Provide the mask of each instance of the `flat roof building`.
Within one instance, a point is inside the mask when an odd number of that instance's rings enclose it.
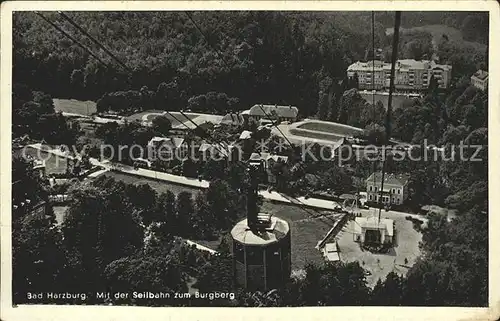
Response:
[[[354,235],[355,241],[364,244],[378,245],[391,244],[394,242],[394,221],[390,219],[384,218],[379,219],[375,216],[371,217],[356,217],[354,227]]]
[[[437,79],[440,88],[446,88],[450,85],[452,66],[448,65],[438,64],[433,61],[425,60],[418,61],[413,59],[401,59],[396,62],[394,84],[396,89],[407,91],[418,91],[427,89],[429,85],[432,76]],[[390,85],[390,78],[391,64],[376,60],[374,61],[361,62],[359,61],[352,64],[347,68],[347,76],[350,77],[357,75],[360,89],[376,89],[374,90],[388,89]]]

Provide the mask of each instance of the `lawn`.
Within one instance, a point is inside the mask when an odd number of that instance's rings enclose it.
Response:
[[[336,142],[342,139],[345,136],[337,135],[332,133],[320,132],[319,131],[303,130],[299,128],[290,128],[289,131],[293,136],[298,137],[317,139],[329,141]]]
[[[167,191],[170,191],[176,195],[184,191],[192,193],[194,198],[201,189],[198,189],[181,185],[171,183],[163,181],[159,181],[145,178],[123,173],[117,172],[107,172],[101,175],[112,177],[116,180],[122,181],[128,184],[132,184],[136,185],[143,184],[147,184],[151,186],[157,193],[163,193]]]
[[[324,211],[319,211],[312,209],[305,210],[298,206],[282,204],[273,202],[265,201],[261,207],[260,211],[270,213],[289,222],[291,226],[292,269],[296,272],[303,270],[307,263],[311,263],[320,264],[324,261],[319,251],[314,248],[317,244],[326,234],[330,230],[334,223],[333,217],[323,217],[314,219],[310,219],[311,215],[328,214],[332,212]],[[213,249],[216,249],[221,239],[217,240],[193,240],[196,242]],[[230,242],[229,233],[223,236]]]
[[[83,115],[90,115],[96,112],[96,103],[92,101],[81,101],[73,99],[59,99],[55,98],[53,100],[55,111],[59,112],[63,112],[72,113]]]

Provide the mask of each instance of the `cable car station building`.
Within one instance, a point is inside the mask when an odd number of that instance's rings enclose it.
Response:
[[[358,217],[355,219],[354,230],[354,240],[364,245],[389,245],[393,244],[394,240],[394,221],[390,219],[383,218],[379,220],[375,215],[371,217]]]

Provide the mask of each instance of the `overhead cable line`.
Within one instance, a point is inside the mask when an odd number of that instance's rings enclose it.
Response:
[[[97,40],[90,35],[82,28],[75,22],[65,14],[59,11],[58,13],[69,22],[77,29],[88,37],[101,48],[111,57],[116,61],[129,72],[132,72],[132,69],[127,66],[126,64],[121,61],[103,45]],[[63,30],[55,24],[39,13],[34,12],[53,27],[59,31],[65,36],[73,41],[89,53],[93,57],[95,58],[101,63],[107,67],[111,67],[99,58],[89,49],[84,46],[70,35]],[[179,122],[183,125],[189,130],[193,130],[183,122],[182,122],[176,117],[168,111],[164,111],[171,117]]]
[[[109,65],[103,61],[88,48],[81,43],[61,28],[40,13],[35,11],[34,13],[39,17],[49,24],[54,28],[60,32],[62,34],[68,38],[84,50],[91,56],[105,66],[109,68]]]
[[[193,18],[191,14],[185,11],[184,12],[184,13],[193,24],[195,27],[200,33],[204,39],[207,44],[215,51],[225,65],[230,69],[232,69],[231,68],[224,58],[224,57],[220,51],[211,43],[206,35],[201,29]],[[294,152],[294,146],[288,138],[283,132],[276,124],[276,122],[272,122],[273,125],[280,133],[287,142],[290,147],[292,148],[292,152]],[[258,104],[259,107],[262,111],[266,117],[268,119],[272,120],[272,119],[264,109],[263,110],[262,104]],[[321,181],[321,179],[317,174],[313,173],[312,172],[313,177],[314,175],[318,181]],[[295,197],[296,200],[305,206],[308,206],[302,202],[296,198]]]
[[[392,104],[392,96],[394,88],[395,82],[395,67],[397,58],[399,39],[399,31],[401,20],[401,11],[396,11],[395,16],[395,25],[394,30],[392,47],[391,66],[390,83],[389,90],[388,103],[388,107],[385,120],[386,130],[385,144],[389,144],[391,133]],[[384,147],[383,149],[382,170],[380,200],[383,196],[383,188],[384,186],[386,158],[387,154]],[[379,211],[378,219],[380,223],[380,220],[382,208],[380,206]],[[389,196],[389,204],[391,200]]]
[[[375,96],[375,42],[375,13],[376,12],[372,11],[371,20],[372,26],[372,79],[372,100],[373,118],[373,122],[375,122],[376,117]],[[373,182],[374,188],[376,185],[376,174],[377,166],[376,161],[374,161],[373,166]],[[385,79],[385,73],[384,75],[384,81]]]
[[[64,35],[76,43],[84,49],[91,55],[97,59],[101,63],[107,67],[109,67],[109,65],[105,63],[94,54],[87,48],[82,45],[71,36],[56,25],[47,19],[42,15],[36,12],[34,12],[44,20],[48,22],[53,27],[59,31]],[[189,14],[185,12],[185,13],[195,26],[202,35],[209,45],[213,48],[206,36],[202,33],[200,28],[198,27],[196,23]],[[173,115],[173,114],[166,110],[165,112],[173,118],[181,123],[190,131],[194,132],[194,130],[188,126],[183,122],[180,122],[178,118]],[[310,211],[306,207],[308,206],[296,198],[292,198],[298,202],[303,205],[302,209],[310,214]],[[122,62],[115,56],[110,54],[109,50],[105,52],[119,62],[123,66],[127,66]],[[222,55],[216,50],[221,59],[224,63],[229,69],[229,64],[224,60]],[[94,38],[92,38],[94,42],[100,45],[101,48],[105,47],[101,44]],[[246,167],[236,161],[236,165],[242,166],[246,171]],[[211,135],[203,130],[203,132],[210,136],[213,140],[217,142]],[[193,122],[197,128],[201,128],[199,125]],[[127,71],[130,71],[130,68],[126,67]],[[77,28],[79,31],[82,28]],[[312,216],[316,216],[313,213]]]
[[[115,56],[111,51],[98,41],[85,30],[77,24],[74,20],[67,16],[64,12],[60,11],[57,11],[60,16],[62,17],[82,33],[88,37],[88,38],[102,49],[121,66],[125,69],[130,72],[132,72],[132,69],[130,68],[124,63]]]

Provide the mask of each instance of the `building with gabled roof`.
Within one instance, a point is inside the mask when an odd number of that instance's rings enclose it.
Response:
[[[471,84],[475,87],[483,91],[487,89],[488,87],[488,72],[480,69],[481,70],[476,71],[471,77]]]
[[[231,112],[227,114],[221,119],[221,120],[219,124],[221,124],[237,126],[244,124],[244,119],[243,115],[236,113]]]
[[[251,153],[249,160],[250,162],[256,164],[262,164],[262,168],[267,174],[267,178],[269,183],[276,183],[276,177],[273,171],[273,166],[278,163],[283,164],[283,168],[285,171],[289,171],[288,164],[288,156],[277,155],[266,153]]]
[[[410,176],[407,174],[399,174],[385,173],[384,178],[382,196],[381,200],[383,204],[390,204],[401,205],[408,197],[408,184]],[[375,172],[366,179],[368,202],[377,202],[380,200],[382,185],[382,172]]]
[[[148,143],[148,155],[150,159],[158,159],[162,160],[169,161],[174,159],[174,157],[180,160],[184,158],[187,154],[188,150],[188,144],[184,138],[176,137],[153,137]]]
[[[256,104],[248,110],[241,113],[244,117],[248,117],[249,120],[253,120],[258,121],[261,119],[266,119],[275,120],[279,122],[285,121],[294,122],[297,120],[298,114],[298,108],[290,105],[288,106],[272,105]]]

